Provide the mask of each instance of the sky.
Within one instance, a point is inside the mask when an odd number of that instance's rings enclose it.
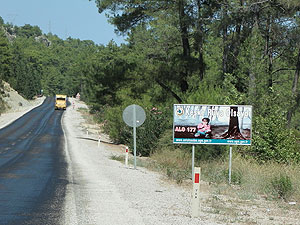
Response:
[[[107,45],[112,39],[119,45],[126,42],[124,37],[116,35],[114,31],[114,26],[108,23],[105,13],[99,14],[94,0],[91,1],[87,0],[0,0],[0,15],[5,23],[10,23],[17,26],[24,26],[25,24],[29,24],[33,26],[37,26],[46,34],[50,32],[55,35],[64,40],[69,37],[73,38],[77,38],[81,40],[92,40],[96,44],[100,44]]]

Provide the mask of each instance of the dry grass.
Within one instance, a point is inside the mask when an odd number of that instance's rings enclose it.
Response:
[[[153,154],[151,156],[151,160],[154,162],[150,164],[153,170],[154,169],[160,171],[166,174],[169,178],[174,180],[179,184],[180,184],[186,179],[190,179],[191,177],[191,164],[190,155],[184,152],[177,149],[173,150],[168,149],[164,149],[160,151],[157,151]]]
[[[271,182],[281,176],[287,176],[291,182],[291,189],[284,200],[289,201],[300,201],[300,165],[284,165],[270,162],[265,164],[259,164],[253,160],[245,159],[237,155],[235,155],[232,160],[232,186],[228,185],[228,159],[223,159],[211,161],[196,162],[196,166],[201,167],[202,175],[202,180],[212,184],[215,188],[214,192],[218,194],[230,194],[243,200],[260,198],[262,197],[268,199],[277,199],[280,197]],[[150,158],[156,163],[151,163],[152,167],[165,173],[168,177],[177,181],[177,183],[181,183],[185,179],[191,179],[191,155],[177,149],[177,150],[164,149],[156,152]]]

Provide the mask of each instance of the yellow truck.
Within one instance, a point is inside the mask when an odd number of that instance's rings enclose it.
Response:
[[[59,94],[61,95],[56,95],[55,98],[55,110],[57,109],[61,109],[66,110],[67,104],[67,95],[63,95]]]

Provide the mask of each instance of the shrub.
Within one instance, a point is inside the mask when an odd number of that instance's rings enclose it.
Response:
[[[277,197],[287,200],[286,199],[292,194],[293,190],[292,182],[289,176],[280,174],[278,177],[274,177],[271,181],[271,185],[273,193],[273,194],[277,195]]]
[[[149,156],[154,150],[158,144],[159,139],[168,127],[171,127],[169,119],[170,114],[167,108],[160,110],[154,107],[144,108],[146,115],[146,119],[144,123],[136,129],[137,133],[136,132],[137,155],[144,156]],[[115,106],[113,107],[107,107],[101,115],[103,116],[104,120],[104,132],[107,133],[113,142],[129,145],[131,150],[134,148],[133,143],[133,128],[126,125],[124,122],[122,117],[123,111],[126,107],[124,106]]]
[[[148,156],[156,149],[160,137],[163,133],[169,126],[169,122],[168,118],[167,109],[163,110],[160,110],[154,107],[150,108],[152,109],[147,109],[147,107],[145,111],[146,113],[146,119],[144,123],[144,124],[137,128],[137,154],[141,156]],[[130,139],[130,148],[133,149],[133,141],[134,140]]]
[[[267,115],[263,116],[259,115],[254,118],[253,135],[253,144],[250,149],[249,153],[255,158],[260,161],[265,162],[271,160],[280,163],[300,162],[300,153],[296,145],[296,138],[294,133],[291,129],[287,129],[285,116],[283,112],[275,109]]]
[[[108,134],[112,141],[116,143],[121,143],[125,144],[129,143],[132,138],[132,133],[131,128],[126,125],[123,121],[122,115],[123,109],[121,106],[116,106],[114,107],[110,107],[106,108],[104,114],[103,113],[104,119],[104,132]]]

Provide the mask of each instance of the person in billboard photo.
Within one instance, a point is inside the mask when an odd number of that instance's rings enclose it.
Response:
[[[211,138],[211,128],[210,123],[209,125],[210,119],[208,118],[203,118],[201,123],[199,123],[197,127],[197,131],[194,136],[197,137]]]

